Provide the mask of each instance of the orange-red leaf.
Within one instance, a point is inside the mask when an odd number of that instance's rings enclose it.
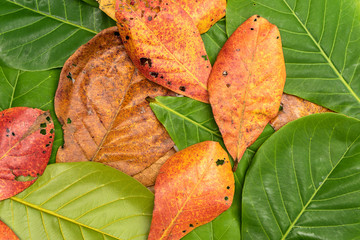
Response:
[[[19,239],[13,231],[4,223],[0,220],[0,240],[17,240]]]
[[[49,112],[45,112],[41,110],[23,107],[17,107],[0,111],[0,201],[13,196],[24,190],[36,181],[37,175],[42,175],[46,167],[51,154],[54,135],[54,125],[51,119]]]
[[[252,144],[261,133],[268,122],[277,114],[286,77],[285,67],[280,36],[279,32],[276,26],[271,24],[265,19],[259,16],[252,16],[239,27],[228,40],[220,52],[214,65],[213,70],[209,79],[209,88],[210,102],[213,110],[214,116],[222,134],[226,146],[229,152],[234,159],[240,160],[246,148]]]
[[[118,169],[130,175],[139,174],[168,153],[174,144],[164,128],[154,115],[145,98],[149,96],[154,97],[161,95],[171,95],[172,93],[166,89],[145,79],[133,65],[122,44],[117,27],[112,27],[101,32],[86,44],[81,47],[68,59],[63,68],[55,98],[55,110],[64,131],[64,146],[58,150],[56,162],[94,161],[103,163]]]
[[[208,141],[193,145],[173,155],[161,168],[155,184],[155,204],[149,237],[148,240],[173,239],[179,239],[197,227],[211,221],[231,206],[234,192],[234,178],[229,159],[227,154],[217,142]]]
[[[208,102],[207,80],[211,70],[211,65],[206,53],[205,48],[199,33],[191,18],[181,7],[169,0],[139,1],[141,0],[117,0],[116,7],[116,17],[118,21],[119,32],[129,55],[133,62],[148,79],[155,82],[176,92],[203,102]]]
[[[191,16],[194,22],[198,29],[201,34],[206,32],[219,20],[225,16],[226,10],[226,0],[208,0],[204,1],[204,0],[200,1],[188,0],[173,0],[177,3]]]

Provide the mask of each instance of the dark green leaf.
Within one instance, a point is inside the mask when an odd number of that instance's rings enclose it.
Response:
[[[146,239],[149,231],[154,197],[152,193],[134,179],[119,171],[99,163],[82,162],[80,163],[61,163],[49,165],[42,176],[30,187],[21,193],[9,199],[0,202],[1,219],[6,224],[22,239],[66,239],[70,240],[79,239]]]
[[[360,119],[360,0],[341,0],[333,1],[325,0],[307,1],[285,0],[229,0],[227,7],[226,25],[229,36],[244,20],[253,15],[258,14],[266,18],[272,23],[278,26],[281,33],[287,72],[287,78],[284,92],[295,95],[333,110]]]
[[[53,70],[33,72],[26,72],[5,67],[0,66],[0,111],[13,107],[21,107],[19,106],[37,108],[44,110],[44,111],[49,110],[55,126],[55,138],[53,144],[53,150],[49,162],[54,164],[57,148],[62,145],[63,140],[61,127],[55,115],[53,102],[54,100],[54,96],[57,86],[60,73],[60,70]]]
[[[333,113],[324,113],[310,116],[297,120],[286,125],[268,139],[255,155],[245,180],[243,195],[242,229],[243,239],[354,239],[359,236],[360,218],[360,160],[360,120]]]
[[[95,0],[81,0],[83,1],[90,5],[94,7],[99,7],[99,3]]]
[[[221,135],[215,122],[212,113],[210,105],[185,97],[158,97],[150,102],[150,106],[159,120],[165,127],[178,148],[181,150],[196,143],[210,140],[219,142],[225,149]],[[206,240],[211,239],[240,239],[240,218],[241,192],[246,171],[253,156],[256,150],[274,131],[270,126],[267,126],[262,134],[258,139],[244,154],[239,164],[239,166],[235,174],[235,194],[232,207],[213,221],[197,228],[182,239],[202,239]]]
[[[219,52],[226,41],[227,40],[226,27],[226,23],[225,18],[224,18],[220,20],[205,33],[201,35],[203,41],[210,61],[212,65],[213,65]]]
[[[85,43],[101,30],[114,25],[114,22],[100,10],[89,5],[80,0],[52,0],[44,1],[36,0],[32,1],[24,0],[0,0],[0,62],[14,68],[24,70],[44,70],[58,67],[62,67],[66,59],[80,46]]]

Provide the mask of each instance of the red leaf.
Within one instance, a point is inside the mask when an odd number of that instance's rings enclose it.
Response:
[[[19,239],[13,231],[4,223],[0,220],[0,240],[17,240]]]
[[[35,109],[23,107],[16,107],[0,112],[0,200],[8,198],[17,194],[25,189],[35,182],[37,177],[42,174],[46,167],[51,154],[53,140],[54,138],[54,125],[50,117],[50,113]]]
[[[234,193],[234,179],[227,153],[222,148],[218,142],[206,141],[191,146],[173,155],[161,168],[155,184],[155,204],[149,237],[148,240],[171,239],[179,239],[197,227],[211,221],[231,206]]]

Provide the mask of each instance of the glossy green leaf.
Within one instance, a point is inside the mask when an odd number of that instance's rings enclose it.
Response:
[[[99,3],[95,0],[81,0],[83,1],[90,5],[94,7],[99,7]]]
[[[213,117],[211,108],[209,104],[204,103],[185,97],[158,97],[150,102],[150,106],[159,120],[165,127],[178,148],[180,150],[197,143],[209,140],[218,141],[225,149],[221,135],[215,122]],[[258,139],[245,153],[234,176],[235,178],[235,193],[233,203],[231,207],[213,221],[197,228],[184,237],[185,240],[196,239],[201,239],[205,240],[212,239],[240,239],[240,216],[241,194],[245,173],[254,154],[257,149],[274,131],[270,126],[267,126],[262,134]]]
[[[33,72],[22,71],[5,67],[0,65],[0,111],[13,107],[29,107],[41,109],[45,111],[49,110],[55,126],[55,138],[53,144],[53,148],[49,163],[54,163],[57,149],[61,146],[63,142],[61,126],[56,117],[54,110],[54,104],[53,106],[54,96],[56,91],[60,73],[60,70],[53,70]]]
[[[295,95],[333,110],[360,119],[360,1],[356,0],[299,0],[229,0],[227,6],[226,27],[229,36],[245,19],[257,13],[278,27],[281,33],[287,74],[287,78],[284,92]]]
[[[220,20],[205,33],[201,35],[202,39],[204,43],[207,54],[210,61],[213,66],[219,52],[226,41],[227,40],[226,27],[226,23],[225,18],[224,18]]]
[[[242,220],[242,229],[243,239],[355,239],[360,235],[360,212],[360,120],[333,113],[326,113],[305,117],[288,124],[274,134],[264,143],[256,154],[246,177],[243,193]]]
[[[89,162],[80,163],[61,163],[49,165],[42,176],[30,187],[21,193],[9,199],[0,202],[0,212],[1,220],[6,224],[22,239],[66,239],[70,240],[79,239],[123,239],[145,240],[149,231],[154,198],[153,194],[138,182],[124,173],[102,164]]]
[[[51,0],[45,1],[35,0],[31,1],[25,0],[0,0],[0,62],[14,68],[24,70],[44,70],[58,67],[62,67],[66,59],[80,46],[85,43],[101,30],[114,25],[114,22],[99,9],[95,8],[80,0]]]

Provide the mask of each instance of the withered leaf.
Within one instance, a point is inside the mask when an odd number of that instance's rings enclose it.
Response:
[[[179,239],[190,232],[195,228],[211,221],[231,206],[234,193],[234,178],[229,159],[227,154],[222,148],[219,143],[211,141],[205,141],[191,146],[173,155],[161,168],[155,184],[155,203],[150,231],[148,240],[173,239]]]
[[[5,223],[0,220],[0,240],[17,240],[19,239],[16,235]]]
[[[170,0],[163,0],[147,1],[133,0],[129,1],[123,0],[116,1],[116,17],[118,21],[119,31],[125,47],[130,57],[134,63],[144,75],[148,79],[170,89],[175,92],[203,102],[208,102],[207,80],[211,70],[211,65],[208,59],[203,58],[206,54],[205,48],[200,35],[190,16],[179,6]]]
[[[22,107],[15,107],[0,112],[0,200],[6,199],[19,193],[35,182],[38,176],[43,174],[49,160],[51,153],[54,136],[54,125],[50,116],[50,113],[37,109]]]
[[[100,162],[118,169],[130,175],[137,175],[168,153],[173,146],[173,143],[163,126],[159,123],[145,99],[149,96],[169,95],[173,94],[166,89],[145,79],[131,62],[120,39],[117,27],[112,27],[101,32],[86,44],[80,47],[66,62],[60,76],[59,84],[55,98],[55,110],[64,131],[64,146],[58,150],[56,162],[93,161]]]
[[[275,118],[273,118],[270,122],[271,125],[276,131],[289,122],[293,121],[299,118],[309,115],[317,113],[332,112],[328,109],[323,107],[295,96],[286,94],[282,94],[281,103],[282,109]]]
[[[226,147],[233,158],[239,161],[247,147],[251,145],[261,133],[266,125],[278,112],[286,77],[285,66],[283,55],[280,35],[276,26],[269,23],[266,19],[255,15],[250,18],[239,27],[228,40],[220,52],[214,65],[213,70],[209,79],[209,89],[210,101],[216,121],[222,134]]]

